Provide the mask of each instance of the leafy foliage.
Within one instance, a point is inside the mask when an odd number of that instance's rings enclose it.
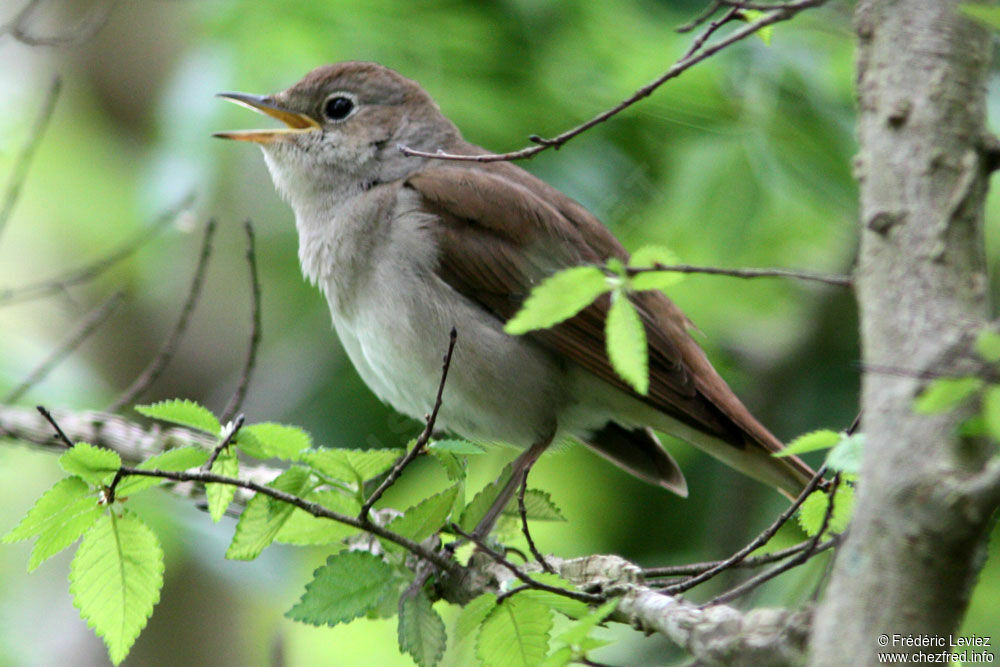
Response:
[[[334,625],[352,620],[375,608],[389,592],[392,575],[392,568],[378,557],[368,552],[355,551],[331,555],[323,566],[316,570],[312,581],[306,585],[306,590],[299,602],[286,613],[289,618],[314,625]]]
[[[492,667],[534,667],[542,662],[548,652],[548,642],[553,623],[551,611],[542,603],[517,594],[492,608],[480,627],[476,644],[476,655],[483,664]]]
[[[446,643],[446,634],[444,622],[432,606],[426,594],[420,591],[413,595],[405,596],[401,601],[399,608],[398,637],[400,650],[411,655],[416,663],[422,667],[429,667],[438,663],[444,655]]]
[[[81,442],[76,444],[70,449],[60,456],[59,461],[61,467],[69,474],[75,475],[92,484],[100,484],[110,482],[116,472],[121,466],[121,458],[116,452]]]
[[[193,401],[184,399],[173,399],[147,405],[136,405],[134,409],[139,413],[145,416],[173,423],[203,431],[214,436],[218,436],[223,428],[216,417],[206,408]]]
[[[951,411],[966,401],[984,387],[984,381],[975,377],[962,377],[960,378],[940,378],[932,381],[916,400],[915,407],[916,412],[924,414],[937,414]]]
[[[514,335],[520,335],[536,329],[547,328],[557,324],[573,316],[610,288],[608,281],[602,270],[593,266],[581,266],[563,270],[554,274],[535,287],[522,306],[521,310],[505,324],[505,332]]]
[[[798,514],[798,519],[801,526],[808,535],[813,536],[817,534],[821,528],[823,519],[830,502],[830,497],[822,491],[814,491],[803,503]],[[834,505],[828,528],[831,532],[843,532],[848,525],[853,510],[854,498],[854,492],[852,486],[841,484],[834,495],[833,500]]]
[[[639,313],[624,292],[614,292],[606,321],[606,336],[608,356],[617,373],[639,393],[645,395],[648,391],[648,359],[646,335]]]
[[[275,539],[285,522],[291,517],[294,506],[263,494],[257,494],[249,502],[241,515],[232,541],[226,552],[226,558],[241,560],[253,560]],[[277,477],[269,486],[296,496],[304,495],[311,483],[309,469],[297,466],[289,469]]]
[[[208,501],[208,507],[211,518],[215,522],[220,521],[229,505],[235,496],[236,490],[235,486],[219,483],[206,484],[206,494]],[[239,466],[236,454],[231,448],[225,448],[212,464],[211,473],[232,477],[236,476]]]

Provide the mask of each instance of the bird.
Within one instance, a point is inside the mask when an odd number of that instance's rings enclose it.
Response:
[[[435,401],[441,371],[441,343],[453,327],[458,335],[436,427],[475,441],[508,443],[522,448],[502,493],[476,531],[480,536],[488,530],[536,460],[554,441],[577,440],[637,478],[687,497],[684,474],[653,431],[661,431],[696,446],[731,467],[794,498],[815,474],[797,456],[774,457],[784,446],[740,401],[690,334],[694,324],[662,291],[630,293],[648,338],[648,391],[641,395],[615,371],[607,356],[604,325],[611,303],[607,293],[570,318],[550,328],[518,336],[505,333],[505,323],[517,313],[534,287],[563,268],[628,261],[629,254],[610,231],[578,202],[509,161],[445,161],[406,152],[485,155],[488,151],[467,141],[420,84],[376,62],[348,61],[317,67],[288,89],[269,95],[219,93],[221,97],[283,122],[281,128],[217,132],[216,137],[259,144],[275,187],[294,211],[302,273],[325,296],[337,335],[360,377],[381,400],[417,420],[429,414]]]

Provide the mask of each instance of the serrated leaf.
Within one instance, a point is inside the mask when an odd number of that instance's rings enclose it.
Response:
[[[628,263],[629,267],[638,268],[654,268],[657,264],[666,265],[672,265],[679,264],[679,260],[676,254],[667,247],[658,245],[647,245],[639,248],[632,254]]]
[[[620,598],[613,598],[580,618],[568,629],[555,638],[569,645],[583,649],[583,645],[592,630],[614,612],[620,602]]]
[[[561,511],[553,502],[549,493],[538,489],[526,489],[524,497],[524,502],[527,518],[531,520],[550,521],[567,521]],[[516,496],[503,511],[505,515],[521,516]]]
[[[194,446],[185,446],[166,451],[160,454],[152,456],[135,467],[144,470],[181,471],[200,467],[209,459],[210,452],[200,447]],[[167,480],[162,478],[137,476],[126,477],[116,488],[116,497],[121,499],[160,484]]]
[[[541,663],[539,667],[564,667],[572,663],[574,659],[574,655],[572,649],[567,646],[563,646],[556,649]]]
[[[393,569],[381,559],[367,551],[340,552],[329,557],[325,564],[316,570],[312,581],[306,585],[306,590],[299,602],[284,614],[289,618],[314,625],[334,625],[352,620],[375,608],[390,591]]]
[[[306,451],[302,455],[300,460],[312,466],[318,471],[335,479],[348,482],[366,481],[375,477],[390,469],[395,462],[404,452],[400,449],[374,449],[366,450],[352,449],[329,448]]]
[[[445,439],[434,441],[427,446],[428,451],[442,451],[460,455],[474,455],[481,454],[485,452],[483,448],[467,440],[461,439]]]
[[[960,405],[984,386],[983,380],[975,377],[963,377],[961,378],[940,378],[932,381],[916,399],[914,407],[915,412],[922,414],[936,414],[948,412]]]
[[[459,489],[459,485],[453,485],[444,491],[427,498],[406,510],[403,515],[396,518],[387,524],[386,529],[418,542],[423,541],[442,528],[453,506],[454,500]],[[397,545],[386,542],[386,548],[392,550],[402,548]]]
[[[630,280],[630,288],[637,291],[654,290],[665,291],[678,283],[682,280],[682,274],[671,271],[647,271],[634,275]]]
[[[599,296],[611,288],[602,270],[594,266],[579,266],[560,271],[552,275],[533,288],[519,311],[506,324],[503,330],[512,335],[520,335],[536,329],[548,328],[571,317],[588,306]]]
[[[828,449],[836,445],[843,437],[841,434],[832,430],[824,429],[806,433],[797,437],[793,440],[782,450],[773,455],[779,457],[801,454],[823,449]]]
[[[982,409],[982,415],[987,429],[992,438],[996,440],[1000,440],[1000,385],[989,385],[983,394]]]
[[[209,483],[205,485],[209,512],[213,522],[218,522],[224,515],[236,492],[236,487],[230,484],[214,483]],[[212,473],[229,477],[237,477],[239,470],[238,458],[233,448],[229,446],[222,451],[213,463],[211,469]]]
[[[99,519],[106,508],[99,504],[97,495],[85,481],[74,476],[62,479],[42,495],[19,524],[2,538],[3,543],[12,543],[38,536],[29,557],[28,572],[32,571],[50,557],[71,545]]]
[[[243,427],[236,436],[239,448],[248,455],[260,459],[277,458],[290,461],[298,461],[303,451],[312,447],[312,439],[308,432],[298,427],[271,422],[265,422]]]
[[[421,667],[430,667],[437,664],[443,656],[446,644],[446,635],[444,623],[433,607],[423,591],[419,591],[414,595],[405,597],[399,606],[398,639],[401,652],[410,654],[414,661]]]
[[[475,598],[463,607],[456,622],[455,627],[456,640],[460,641],[473,633],[478,628],[497,605],[497,596],[492,593],[484,593]]]
[[[994,363],[1000,361],[1000,333],[988,329],[981,331],[977,338],[976,345],[976,349],[981,358],[988,362]]]
[[[826,464],[831,470],[851,475],[858,475],[860,470],[863,447],[865,439],[864,433],[856,433],[841,439],[829,452],[826,459]]]
[[[467,532],[473,531],[497,498],[505,483],[510,477],[512,470],[512,464],[507,464],[498,479],[488,484],[474,496],[472,500],[466,505],[459,523],[460,527]]]
[[[820,528],[828,505],[828,496],[825,492],[817,490],[812,493],[799,508],[798,519],[801,527],[810,537],[816,535]],[[846,529],[853,511],[854,492],[852,486],[845,484],[841,484],[834,496],[834,508],[827,531],[839,533]]]
[[[121,459],[117,452],[105,448],[97,447],[85,442],[79,442],[59,457],[59,463],[65,472],[75,475],[92,484],[98,485],[110,483],[117,471],[121,466]]]
[[[648,373],[648,355],[646,333],[637,310],[622,291],[614,293],[605,324],[607,353],[613,367],[617,374],[635,389],[640,394],[645,395],[648,391],[649,382]]]
[[[214,436],[218,437],[221,431],[221,425],[213,413],[206,408],[193,401],[185,399],[171,399],[148,405],[136,405],[134,409],[139,413],[148,417],[189,427],[206,432]]]
[[[447,476],[450,481],[462,480],[466,477],[467,465],[466,459],[446,451],[431,449],[430,453],[439,463],[444,469]]]
[[[996,31],[1000,30],[1000,7],[987,5],[976,3],[962,3],[958,5],[959,10],[975,20]]]
[[[553,622],[551,611],[538,601],[514,595],[495,607],[481,626],[476,645],[476,654],[482,663],[491,667],[534,667],[544,660],[548,652],[548,641]]]
[[[72,561],[69,581],[74,605],[80,610],[81,616],[105,642],[112,662],[117,665],[125,658],[138,635],[145,626],[159,597],[163,579],[163,551],[155,534],[138,517],[126,512],[119,517],[112,513],[101,518],[86,533]]]
[[[237,524],[233,539],[226,553],[226,558],[237,560],[253,560],[272,542],[292,513],[294,506],[258,492],[247,504]],[[271,482],[268,486],[296,496],[301,496],[306,493],[311,482],[311,474],[309,470],[298,465],[287,470]]]
[[[295,508],[288,519],[281,527],[274,539],[277,542],[302,546],[309,545],[320,545],[337,543],[358,532],[357,528],[326,518],[314,516],[299,508]],[[317,503],[330,510],[356,518],[361,508],[356,498],[331,490],[321,490],[308,493],[304,499]]]
[[[667,266],[679,264],[679,258],[669,249],[662,246],[651,245],[639,248],[631,257],[629,266],[635,268],[653,268],[658,264]],[[683,280],[683,274],[675,271],[646,271],[631,277],[630,282],[630,287],[635,290],[665,290]]]

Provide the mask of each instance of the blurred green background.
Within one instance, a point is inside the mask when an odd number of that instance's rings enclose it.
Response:
[[[272,92],[287,87],[316,65],[347,59],[376,60],[422,83],[469,140],[499,152],[523,146],[529,134],[552,135],[611,106],[663,71],[686,50],[692,38],[674,31],[703,7],[704,2],[633,0],[594,2],[376,0],[365,3],[310,0],[135,1],[119,3],[95,38],[64,48],[31,47],[0,36],[0,182],[6,182],[54,73],[62,74],[65,86],[14,215],[0,237],[0,289],[45,279],[104,255],[191,192],[197,201],[154,241],[96,281],[49,298],[0,307],[0,395],[21,381],[89,310],[119,288],[127,297],[112,319],[20,403],[87,409],[104,408],[141,371],[172,327],[190,282],[205,219],[216,218],[220,227],[204,293],[176,358],[143,400],[186,396],[221,411],[238,380],[250,327],[242,222],[249,217],[256,226],[263,293],[263,337],[258,366],[244,410],[250,421],[284,421],[308,428],[318,443],[336,446],[399,446],[420,429],[378,402],[363,385],[338,346],[322,296],[300,279],[292,212],[276,195],[257,149],[211,139],[212,131],[259,126],[261,118],[212,97],[218,91]],[[575,197],[605,221],[630,249],[653,242],[671,247],[685,263],[725,266],[778,266],[847,273],[855,254],[853,43],[848,5],[835,2],[777,27],[770,47],[755,37],[698,66],[620,116],[522,166]],[[161,601],[125,665],[411,664],[397,653],[394,621],[360,621],[333,629],[296,625],[282,616],[330,550],[272,546],[253,564],[223,560],[233,521],[215,526],[189,503],[156,492],[136,499],[137,511],[156,527],[167,548],[166,582]],[[845,428],[856,415],[859,380],[856,309],[849,290],[780,280],[689,276],[670,294],[699,327],[710,358],[757,415],[783,440],[815,428]],[[685,501],[635,480],[577,446],[550,453],[532,472],[532,485],[549,490],[570,521],[536,526],[540,549],[566,556],[616,552],[647,567],[727,556],[770,522],[785,501],[682,444],[669,444],[687,474],[692,496]],[[104,648],[77,615],[65,584],[71,550],[26,575],[29,543],[0,548],[0,665],[107,664]],[[0,534],[8,530],[60,475],[54,459],[5,442],[0,449]],[[685,658],[666,643],[614,625],[604,633],[620,642],[592,656],[613,664],[678,664]],[[802,604],[821,586],[827,555],[744,598],[744,606]],[[964,632],[992,635],[1000,626],[1000,559],[993,554],[977,587]],[[420,462],[389,495],[386,504],[400,506],[446,483],[431,462]],[[103,3],[75,0],[44,5],[32,22],[40,31],[61,30]],[[486,483],[515,452],[499,450],[473,460],[473,483]],[[467,664],[472,642],[449,646],[447,664]],[[691,598],[706,599],[734,580],[723,580],[693,591]],[[988,228],[991,257],[998,249],[995,198]],[[25,0],[7,0],[0,11],[0,23],[11,17]],[[778,547],[803,539],[794,525],[781,532]]]

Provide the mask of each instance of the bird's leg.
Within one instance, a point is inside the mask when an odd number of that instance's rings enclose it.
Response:
[[[510,501],[514,493],[522,484],[526,484],[527,475],[530,469],[551,442],[551,437],[534,444],[521,454],[513,463],[510,478],[503,487],[495,500],[478,524],[472,534],[475,539],[481,540],[487,536],[494,526],[497,519]]]

